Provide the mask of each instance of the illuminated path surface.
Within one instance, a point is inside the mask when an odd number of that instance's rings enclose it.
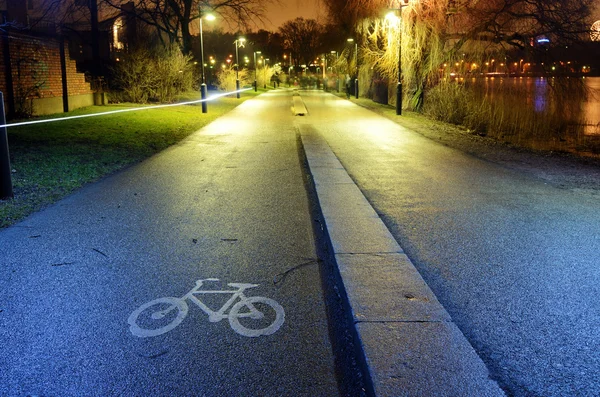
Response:
[[[98,396],[161,395],[228,396],[333,396],[339,393],[312,228],[313,224],[299,153],[298,125],[310,124],[312,133],[322,136],[391,230],[405,252],[502,387],[514,396],[600,395],[600,237],[600,199],[583,191],[562,189],[510,168],[474,158],[417,135],[349,102],[321,92],[302,92],[307,115],[293,117],[291,91],[278,90],[248,101],[183,142],[138,165],[85,188],[53,206],[0,233],[0,395]],[[242,317],[248,310],[226,302],[230,294],[222,291],[243,292],[249,302],[268,313],[262,321]],[[148,312],[154,302],[175,310]],[[206,314],[224,307],[224,316]],[[157,321],[162,327],[148,331]],[[214,294],[194,294],[208,289]]]
[[[536,177],[469,156],[422,137],[347,102],[327,95],[307,93],[303,96],[312,124],[325,139],[346,169],[378,212],[441,302],[488,366],[493,377],[509,394],[517,396],[600,396],[600,197],[580,190],[567,190]]]
[[[282,91],[250,100],[186,140],[140,164],[90,186],[13,227],[0,232],[0,396],[42,395],[47,396],[334,396],[337,390],[333,359],[317,261],[308,198],[304,184],[290,94]],[[154,299],[166,297],[181,298],[194,288],[197,279],[218,278],[221,282],[205,282],[203,288],[237,291],[226,283],[252,283],[260,286],[244,290],[246,297],[260,296],[282,306],[285,320],[273,309],[263,325],[269,335],[256,335],[227,320],[209,323],[207,314],[187,298],[187,315],[176,327],[156,335],[139,330],[153,319],[132,328],[128,320],[142,321],[138,308]],[[219,309],[230,294],[196,295],[213,310]],[[172,321],[177,310],[156,321]],[[242,318],[237,321],[247,325],[256,320]]]

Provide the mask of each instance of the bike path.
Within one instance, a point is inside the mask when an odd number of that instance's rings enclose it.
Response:
[[[177,145],[140,164],[91,185],[0,233],[0,395],[88,396],[165,395],[222,396],[334,396],[338,391],[311,221],[288,92],[278,91],[250,100]],[[181,298],[193,289],[198,279],[219,278],[220,282],[206,282],[204,288],[221,291],[238,289],[226,283],[247,283],[259,285],[245,290],[246,295],[265,297],[279,303],[285,312],[285,321],[272,334],[249,338],[236,332],[226,318],[215,323],[195,304],[187,299],[188,313],[175,328],[156,336],[140,337],[131,332],[128,318],[144,303],[163,297]],[[214,310],[224,305],[229,294],[202,295],[200,299]],[[179,311],[164,314],[166,322]],[[252,325],[251,318],[238,321]]]

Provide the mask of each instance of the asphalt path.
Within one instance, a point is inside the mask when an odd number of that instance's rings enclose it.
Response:
[[[307,195],[304,182],[289,91],[278,91],[250,100],[181,143],[144,162],[92,185],[0,233],[0,395],[7,396],[134,396],[175,395],[208,396],[335,396],[338,390]],[[227,283],[247,283],[259,285],[245,290],[246,297],[263,297],[271,300],[250,300],[267,314],[263,320],[236,317],[240,324],[204,313],[188,294],[200,279],[220,279],[203,283],[199,290],[226,291],[242,288]],[[225,303],[230,293],[194,294],[214,312],[225,304],[226,312],[237,309]],[[146,303],[164,297],[175,298],[160,303],[165,311],[151,318],[155,310],[137,310]],[[143,330],[180,322],[156,335]],[[236,314],[248,315],[248,306],[240,305]],[[265,335],[257,335],[257,330],[270,326]]]
[[[324,93],[302,93],[311,124],[328,142],[334,152],[376,210],[451,316],[490,369],[492,376],[510,396],[600,396],[600,299],[600,239],[598,233],[600,224],[599,197],[576,189],[565,189],[515,169],[476,158],[423,137],[347,101]]]

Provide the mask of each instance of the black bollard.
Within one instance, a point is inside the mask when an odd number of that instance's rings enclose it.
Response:
[[[203,83],[202,85],[201,83],[201,99],[204,101],[200,104],[202,104],[202,113],[207,113],[207,100],[206,102],[207,94],[207,85]]]
[[[7,132],[6,127],[0,127],[0,199],[8,199],[14,197],[11,176],[11,170],[9,152]],[[6,125],[6,119],[5,114],[3,93],[0,91],[0,125]]]

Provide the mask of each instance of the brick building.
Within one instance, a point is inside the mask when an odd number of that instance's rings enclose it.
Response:
[[[6,113],[13,116],[32,114],[38,115],[62,112],[94,104],[94,95],[89,83],[86,79],[85,74],[77,71],[76,62],[70,58],[65,50],[66,42],[53,38],[10,32],[8,37],[2,37],[3,42],[0,48],[0,57],[3,61],[3,66],[0,70],[0,90],[4,93]]]
[[[94,93],[89,73],[85,74],[91,67],[109,63],[112,46],[111,42],[113,26],[119,17],[102,16],[106,19],[98,36],[102,40],[97,44],[98,54],[93,60],[90,42],[90,17],[75,12],[69,13],[69,19],[57,20],[46,14],[43,0],[0,0],[0,25],[4,26],[0,38],[0,89],[4,94],[6,112],[11,117],[31,114],[38,115],[67,111],[105,101],[103,95]]]

